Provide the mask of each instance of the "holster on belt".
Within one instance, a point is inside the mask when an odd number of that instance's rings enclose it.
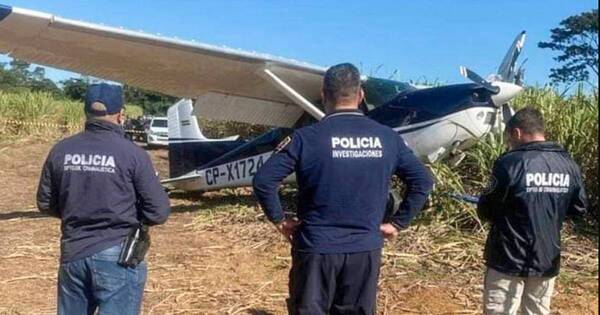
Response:
[[[121,254],[120,252],[118,263],[125,267],[134,267],[143,261],[148,250],[150,246],[150,242],[149,227],[146,225],[140,224],[133,229],[127,237],[122,247]]]

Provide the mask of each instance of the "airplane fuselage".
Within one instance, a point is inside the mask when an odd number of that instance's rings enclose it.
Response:
[[[368,117],[394,129],[421,160],[427,163],[435,162],[446,157],[457,150],[463,150],[475,143],[477,139],[494,129],[497,118],[497,109],[491,101],[491,96],[473,84],[459,84],[400,93],[385,104],[376,107],[367,113]],[[190,177],[190,180],[177,181],[174,185],[176,188],[190,191],[206,191],[218,189],[251,185],[252,179],[258,170],[268,159],[279,142],[292,133],[293,129],[285,128],[276,128],[254,139],[203,165],[181,177]],[[291,176],[286,179],[287,182],[293,181],[295,177]]]

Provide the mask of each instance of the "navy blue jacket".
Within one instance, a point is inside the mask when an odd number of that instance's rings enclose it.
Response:
[[[480,218],[491,221],[491,228],[485,247],[485,255],[486,265],[500,272],[520,277],[536,276],[541,277],[553,277],[559,273],[560,263],[560,231],[566,215],[580,215],[586,211],[587,199],[579,168],[564,149],[558,144],[551,142],[533,142],[521,146],[504,154],[495,162],[489,188],[479,199],[478,210]]]
[[[401,228],[407,227],[412,218],[421,210],[432,187],[432,180],[426,169],[395,131],[368,118],[358,111],[349,111],[329,114],[321,121],[313,125],[296,130],[289,139],[284,140],[273,155],[257,173],[253,181],[254,191],[268,218],[275,223],[285,219],[278,194],[278,186],[290,173],[295,172],[299,190],[298,217],[302,222],[294,237],[293,250],[325,254],[362,252],[381,248],[384,242],[379,227],[383,221],[391,177],[396,173],[407,185],[407,192],[398,212],[392,218],[392,223]]]
[[[66,262],[80,259],[120,243],[141,220],[149,225],[165,223],[170,211],[169,200],[156,175],[149,156],[146,152],[124,137],[124,132],[120,126],[107,122],[94,120],[86,123],[84,131],[61,141],[52,148],[43,167],[37,193],[37,204],[40,211],[62,219],[61,261]]]

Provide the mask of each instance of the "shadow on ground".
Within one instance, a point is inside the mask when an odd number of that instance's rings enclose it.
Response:
[[[259,309],[250,309],[249,311],[248,309],[248,314],[253,315],[274,315],[274,313],[265,310]]]
[[[251,191],[242,189],[243,190],[224,190],[217,192],[210,192],[206,193],[175,191],[168,193],[173,205],[172,212],[185,212],[208,211],[212,211],[220,209],[229,209],[243,207],[259,207],[258,201]],[[281,190],[280,195],[283,208],[287,211],[295,212],[296,208],[296,199],[297,194],[295,189],[286,188]],[[178,201],[182,201],[186,204],[177,204]]]
[[[39,211],[32,210],[28,210],[26,211],[17,211],[2,213],[0,213],[0,221],[15,219],[24,219],[41,218],[50,217],[47,215],[39,212]]]
[[[189,192],[177,191],[169,193],[169,197],[172,201],[173,205],[171,209],[172,213],[185,213],[192,212],[213,211],[221,209],[231,209],[243,207],[259,207],[258,202],[253,194],[247,191],[240,192],[232,190],[230,191],[223,191],[203,194],[195,192]],[[44,218],[49,216],[33,209],[24,210],[0,213],[0,221],[15,219],[25,219]],[[286,188],[280,193],[282,205],[286,212],[295,212],[296,206],[296,190]],[[183,201],[183,203],[177,202],[178,201]]]

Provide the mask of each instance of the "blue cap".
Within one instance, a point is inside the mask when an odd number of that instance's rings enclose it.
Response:
[[[120,112],[123,107],[123,91],[121,86],[104,83],[92,84],[88,88],[85,100],[85,111],[91,113],[98,115],[112,115]],[[102,103],[106,109],[101,110],[91,107],[95,102]]]

